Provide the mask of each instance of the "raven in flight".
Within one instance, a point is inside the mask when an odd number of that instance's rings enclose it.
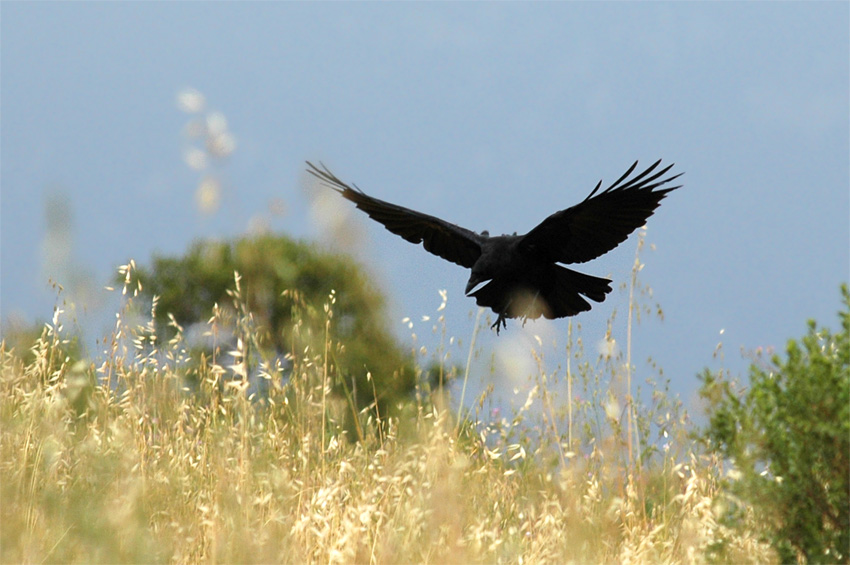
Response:
[[[610,280],[579,273],[559,264],[583,263],[598,257],[615,248],[651,216],[667,193],[681,186],[662,188],[683,173],[663,178],[673,165],[657,170],[660,160],[629,180],[637,161],[612,185],[599,193],[602,180],[582,203],[554,213],[525,235],[506,235],[490,237],[487,231],[476,233],[438,218],[383,201],[366,194],[356,186],[344,183],[325,166],[317,167],[308,161],[308,172],[336,191],[390,231],[415,244],[421,243],[428,252],[472,270],[465,295],[475,297],[478,306],[491,308],[498,316],[492,327],[499,333],[500,326],[507,328],[506,318],[561,318],[592,309],[585,297],[600,303],[611,290]]]

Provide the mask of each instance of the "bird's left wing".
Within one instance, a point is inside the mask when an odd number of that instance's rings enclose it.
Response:
[[[368,196],[355,185],[347,185],[322,164],[320,168],[307,161],[308,172],[352,202],[374,220],[382,224],[391,232],[415,244],[422,243],[425,249],[435,255],[464,267],[471,268],[481,254],[481,245],[485,237],[474,232],[429,215],[418,212]]]
[[[611,186],[597,194],[601,186],[601,181],[583,202],[551,215],[523,237],[520,243],[521,248],[537,256],[552,262],[568,263],[582,263],[593,259],[613,249],[625,240],[637,228],[643,226],[668,192],[681,186],[677,186],[655,190],[678,178],[682,173],[664,178],[672,164],[657,171],[660,159],[635,177],[628,179],[637,165],[637,161]]]

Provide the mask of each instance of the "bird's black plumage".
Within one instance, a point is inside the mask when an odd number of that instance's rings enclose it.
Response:
[[[661,160],[630,179],[637,165],[637,161],[612,185],[600,192],[601,181],[581,203],[551,215],[525,235],[488,236],[486,232],[476,233],[443,220],[368,196],[355,185],[347,185],[322,164],[319,168],[308,161],[308,172],[335,190],[392,232],[415,244],[422,243],[428,252],[472,270],[465,294],[475,297],[477,305],[491,308],[498,316],[494,326],[498,333],[500,326],[506,327],[506,318],[537,318],[541,316],[551,319],[575,315],[591,308],[586,298],[600,303],[611,290],[610,280],[579,273],[558,264],[582,263],[594,259],[615,248],[650,217],[667,193],[681,186],[662,188],[681,175],[665,176],[673,165],[657,170]]]

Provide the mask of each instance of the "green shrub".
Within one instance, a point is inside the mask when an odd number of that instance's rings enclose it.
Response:
[[[775,354],[769,361],[755,362],[750,367],[750,386],[742,395],[729,380],[705,370],[701,396],[708,400],[710,423],[703,436],[735,465],[727,483],[729,493],[763,515],[770,527],[767,535],[783,562],[805,559],[809,562],[847,563],[850,558],[850,297],[847,286],[842,285],[841,333],[834,334],[827,328],[817,328],[815,321],[808,321],[808,334],[799,341],[789,340],[784,358]]]
[[[363,269],[348,257],[322,252],[314,245],[283,236],[265,235],[238,239],[231,242],[198,241],[181,257],[154,256],[150,267],[141,266],[136,275],[146,298],[158,297],[156,309],[157,334],[169,340],[175,333],[175,323],[187,327],[196,324],[206,327],[216,305],[224,318],[237,319],[242,315],[252,321],[251,334],[264,357],[296,353],[308,343],[323,348],[328,338],[335,344],[346,344],[328,355],[339,370],[340,378],[335,387],[336,392],[349,397],[357,409],[377,404],[379,414],[385,414],[412,394],[416,382],[410,358],[387,329],[383,295]],[[234,298],[244,301],[244,312],[234,312]],[[239,274],[242,290],[234,291],[234,272]],[[333,323],[328,323],[328,310],[333,307]]]

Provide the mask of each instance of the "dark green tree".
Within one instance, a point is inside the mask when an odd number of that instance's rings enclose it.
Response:
[[[769,538],[783,563],[801,559],[813,563],[847,563],[850,559],[850,296],[847,285],[842,285],[841,331],[837,335],[809,320],[807,334],[799,341],[789,340],[784,358],[775,354],[769,361],[753,363],[750,368],[748,390],[741,391],[725,378],[705,371],[700,395],[707,400],[710,423],[704,435],[710,444],[732,461],[740,475],[726,485],[738,499],[752,505],[770,527]]]
[[[227,293],[234,289],[234,271],[240,274],[241,298],[251,315],[259,342],[267,354],[288,354],[294,343],[294,325],[299,322],[298,339],[301,344],[312,320],[314,338],[336,344],[328,350],[334,366],[337,391],[355,400],[358,409],[376,402],[382,415],[413,390],[416,381],[410,359],[386,329],[384,297],[362,269],[348,257],[319,251],[316,246],[281,236],[267,236],[241,238],[233,242],[200,241],[195,243],[183,257],[154,256],[150,268],[140,267],[137,271],[145,296],[158,296],[156,315],[158,331],[169,338],[175,332],[168,324],[168,313],[183,327],[210,320],[214,304],[233,310],[233,298]],[[327,337],[324,331],[327,314],[324,309],[333,290],[335,296]],[[369,372],[374,382],[366,381]]]

